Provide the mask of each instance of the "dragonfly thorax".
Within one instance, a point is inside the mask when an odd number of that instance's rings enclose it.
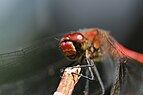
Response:
[[[103,54],[101,48],[95,48],[92,44],[86,51],[86,58],[89,59],[93,59],[94,61],[98,61],[102,58]]]

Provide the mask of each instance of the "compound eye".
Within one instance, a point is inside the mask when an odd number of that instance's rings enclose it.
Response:
[[[76,33],[71,34],[71,40],[73,41],[82,42],[86,39],[84,37],[81,33],[77,32],[74,32]]]

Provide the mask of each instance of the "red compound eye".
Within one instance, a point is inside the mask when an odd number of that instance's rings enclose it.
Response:
[[[69,40],[69,41],[73,41],[82,42],[86,39],[85,38],[81,33],[77,32],[74,33],[65,35],[61,40],[61,42]]]
[[[64,36],[61,40],[61,42],[68,40],[70,40],[70,38],[71,34],[68,34]]]
[[[85,38],[84,37],[81,33],[77,32],[76,32],[72,34],[71,33],[70,40],[79,42],[83,42]]]

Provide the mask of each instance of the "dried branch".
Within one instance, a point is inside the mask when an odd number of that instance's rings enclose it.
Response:
[[[81,70],[81,68],[74,68],[70,67],[71,68],[66,68],[64,71],[62,78],[56,92],[55,91],[53,95],[72,95],[72,93],[76,84],[80,78],[81,77],[75,74],[72,73],[76,73],[79,74]],[[80,65],[76,66],[78,67]]]

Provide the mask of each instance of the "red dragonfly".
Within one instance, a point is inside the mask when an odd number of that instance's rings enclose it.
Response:
[[[108,68],[109,70],[105,70],[104,74],[105,73],[115,67],[115,68],[112,73],[111,71],[108,78],[110,80],[114,79],[112,84],[111,95],[143,95],[142,86],[143,88],[143,83],[141,82],[143,79],[143,54],[138,53],[128,49],[123,46],[117,42],[114,38],[109,35],[109,33],[104,30],[97,28],[95,28],[91,29],[85,29],[77,31],[64,35],[61,40],[60,45],[61,50],[64,56],[70,60],[75,61],[76,63],[81,65],[81,67],[87,67],[89,71],[90,77],[87,75],[81,75],[84,77],[89,79],[90,80],[95,80],[96,76],[100,84],[101,92],[97,94],[103,95],[105,94],[106,86],[104,86],[106,80],[101,79],[100,75],[97,70],[96,65],[98,65],[98,62],[103,62],[104,66],[108,64],[115,63],[111,65],[115,65],[112,67]],[[83,61],[87,64],[82,65]]]
[[[72,60],[74,64],[75,63],[79,63],[83,64],[87,66],[87,68],[91,69],[87,78],[91,79],[97,79],[95,86],[97,86],[97,89],[94,89],[96,93],[92,95],[102,94],[112,85],[111,95],[117,94],[126,95],[143,95],[143,89],[142,91],[143,83],[143,64],[142,66],[143,60],[143,55],[132,51],[127,49],[120,44],[115,40],[104,30],[96,28],[93,29],[85,29],[75,32],[67,34],[63,37],[60,43],[60,47],[63,53],[67,58]],[[12,92],[15,95],[19,93],[25,95],[29,94],[32,95],[36,93],[38,95],[42,95],[41,92],[47,95],[50,95],[54,92],[50,90],[54,88],[47,84],[52,84],[52,86],[56,83],[57,78],[55,79],[52,77],[56,71],[66,65],[69,61],[67,62],[64,58],[61,63],[62,58],[60,52],[58,51],[59,45],[57,40],[54,40],[55,37],[59,36],[59,34],[56,36],[48,37],[36,42],[33,44],[25,48],[19,49],[15,51],[7,53],[0,54],[0,95],[11,95]],[[57,64],[57,60],[59,60],[58,62]],[[49,89],[50,91],[46,90]],[[88,86],[85,87],[88,88]],[[51,80],[48,79],[53,79]]]

